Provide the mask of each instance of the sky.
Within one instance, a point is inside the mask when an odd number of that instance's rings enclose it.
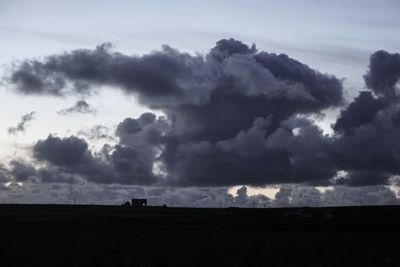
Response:
[[[226,1],[43,1],[0,0],[0,130],[0,181],[3,185],[0,192],[1,202],[56,203],[91,203],[118,204],[134,196],[147,197],[153,205],[164,204],[183,206],[241,206],[332,205],[397,204],[400,151],[398,145],[399,89],[400,67],[398,33],[400,22],[398,1]]]

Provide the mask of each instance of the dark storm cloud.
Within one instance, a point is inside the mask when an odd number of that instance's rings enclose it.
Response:
[[[103,44],[93,50],[81,49],[59,55],[49,56],[42,61],[36,60],[28,60],[20,63],[8,78],[9,82],[15,85],[18,92],[26,94],[41,94],[62,95],[70,93],[83,94],[90,94],[96,85],[109,85],[122,88],[125,92],[137,94],[142,102],[151,105],[166,105],[170,102],[195,102],[202,101],[201,96],[195,96],[196,91],[203,95],[204,90],[209,84],[207,70],[201,57],[178,52],[165,45],[162,50],[143,56],[128,56],[115,52],[111,52],[111,44]]]
[[[206,56],[193,56],[164,46],[162,50],[143,56],[128,56],[112,51],[109,44],[99,46],[94,50],[78,50],[37,60],[25,61],[16,65],[8,80],[19,92],[27,94],[48,94],[61,95],[69,93],[88,94],[98,85],[116,86],[128,93],[136,94],[141,102],[151,107],[159,108],[166,114],[166,118],[157,118],[149,112],[136,119],[126,118],[117,128],[118,144],[111,148],[107,157],[107,164],[112,171],[110,176],[126,183],[133,181],[144,183],[160,183],[189,186],[194,185],[216,185],[253,184],[262,185],[278,182],[309,182],[326,181],[336,172],[324,152],[330,149],[330,140],[324,136],[320,130],[309,121],[297,118],[296,114],[312,113],[342,103],[342,88],[341,81],[332,76],[322,74],[287,56],[259,52],[254,45],[250,47],[242,42],[232,39],[218,41]],[[60,165],[60,161],[35,153],[36,158],[42,158],[56,165]],[[72,153],[90,154],[81,142],[76,142],[79,150]]]
[[[370,58],[369,71],[364,77],[367,87],[371,88],[377,95],[390,99],[390,98],[399,97],[400,89],[399,78],[400,80],[400,54],[396,53],[392,54],[382,50],[376,52],[372,54]]]
[[[112,51],[109,44],[102,45],[93,50],[81,49],[59,55],[50,56],[42,60],[25,61],[16,65],[8,80],[20,93],[62,95],[67,93],[88,94],[98,86],[111,85],[138,96],[141,102],[153,108],[160,108],[166,115],[166,119],[156,119],[154,115],[144,113],[139,119],[127,118],[117,128],[118,143],[108,155],[109,162],[118,177],[124,177],[124,181],[137,179],[144,183],[145,181],[181,185],[228,185],[248,183],[263,185],[281,180],[282,182],[326,180],[335,172],[321,153],[329,146],[329,140],[315,127],[299,120],[300,126],[294,126],[297,114],[309,114],[342,103],[342,82],[335,77],[322,74],[287,56],[258,52],[254,45],[250,47],[242,42],[232,39],[220,40],[205,56],[193,56],[165,46],[161,50],[142,56],[128,56]],[[292,143],[293,148],[284,144],[277,146],[272,139]],[[294,136],[292,132],[294,127],[302,128],[300,136]],[[317,143],[312,146],[306,144],[307,138],[311,138]],[[251,145],[252,149],[246,148],[247,154],[241,152],[246,145]],[[301,151],[309,148],[310,152]]]
[[[375,98],[369,93],[365,92],[361,92],[359,96],[351,103],[347,109],[342,112],[334,127],[338,132],[334,142],[333,157],[339,169],[345,170],[350,172],[350,178],[341,181],[351,185],[387,184],[388,178],[392,175],[396,175],[400,174],[400,168],[398,163],[400,160],[400,138],[399,134],[400,128],[398,122],[398,115],[400,111],[400,103],[382,98]]]
[[[251,47],[251,48],[247,45],[239,41],[232,38],[229,39],[223,39],[217,42],[215,47],[210,50],[210,56],[220,61],[231,56],[235,54],[252,54],[256,52],[258,52],[254,43]]]
[[[21,117],[21,121],[16,125],[18,126],[8,128],[8,133],[11,134],[15,135],[21,132],[23,133],[26,131],[26,127],[28,123],[34,119],[35,111],[31,111],[33,112],[26,114]]]
[[[50,177],[61,177],[65,174],[66,175],[74,174],[85,178],[90,181],[101,183],[109,183],[114,180],[118,182],[108,165],[104,163],[102,158],[94,156],[88,148],[87,142],[83,139],[73,136],[62,138],[50,135],[44,140],[39,140],[33,147],[33,158],[39,161],[47,163],[50,165],[46,170],[50,173],[41,172],[50,179],[54,179]]]
[[[46,94],[61,95],[69,93],[88,94],[97,85],[109,85],[119,87],[126,92],[137,94],[140,100],[147,105],[166,108],[184,104],[206,104],[213,93],[226,95],[234,92],[240,95],[264,95],[268,98],[291,98],[302,95],[304,99],[299,99],[295,102],[306,110],[313,110],[341,102],[342,87],[337,79],[320,74],[312,70],[307,66],[296,61],[284,55],[269,54],[265,52],[258,53],[254,46],[250,48],[237,40],[220,40],[207,56],[193,56],[165,46],[161,51],[157,51],[141,56],[128,56],[111,50],[111,44],[103,44],[92,50],[84,49],[76,50],[59,55],[53,55],[41,60],[28,60],[15,64],[14,69],[7,78],[8,82],[13,85],[18,92],[28,94]],[[254,80],[253,84],[249,87],[246,82]],[[219,54],[219,60],[215,59]]]
[[[124,119],[118,126],[116,132],[116,133],[120,138],[124,138],[124,136],[128,135],[132,135],[137,133],[141,131],[142,130],[144,126],[152,124],[156,119],[156,115],[152,113],[143,113],[138,119],[128,118]]]
[[[155,180],[152,170],[154,159],[154,154],[150,152],[150,156],[147,150],[136,149],[132,147],[116,146],[113,152],[110,157],[113,167],[115,174],[119,177],[126,183],[131,183],[132,180],[136,183],[141,184],[153,183]]]
[[[343,130],[345,133],[349,133],[353,129],[355,129],[360,126],[364,124],[369,123],[374,119],[376,115],[379,110],[385,107],[385,103],[382,99],[374,98],[371,92],[367,91],[362,91],[347,108],[347,109],[342,111],[333,128],[334,130],[339,131]]]
[[[333,126],[334,134],[328,137],[307,115],[321,114],[324,109],[340,106],[343,102],[342,81],[331,75],[323,74],[284,54],[271,54],[233,39],[220,40],[205,56],[187,54],[166,46],[160,50],[141,56],[130,56],[115,52],[109,44],[100,45],[95,50],[83,49],[50,56],[41,60],[27,60],[16,64],[6,81],[20,93],[62,95],[68,94],[89,95],[98,88],[112,86],[137,96],[140,102],[165,114],[158,117],[152,113],[145,113],[137,118],[126,118],[115,128],[116,144],[106,146],[99,152],[92,152],[86,141],[74,136],[63,138],[51,136],[36,143],[33,148],[35,160],[46,163],[49,170],[78,177],[94,183],[169,186],[218,186],[283,184],[364,186],[369,185],[387,185],[391,176],[400,174],[400,104],[397,97],[398,83],[398,55],[379,51],[372,56],[368,72],[365,76],[366,84],[372,91],[364,91],[342,111]],[[275,200],[283,205],[310,203],[315,206],[322,201],[318,191],[308,188],[297,191],[283,191]],[[243,189],[238,193],[237,202],[247,194]],[[339,171],[348,172],[347,177],[336,177]]]
[[[362,91],[346,109],[342,111],[339,117],[333,127],[337,135],[334,142],[333,158],[338,168],[348,172],[348,176],[338,179],[337,182],[352,186],[371,185],[384,185],[389,183],[390,176],[399,175],[400,171],[399,163],[400,159],[400,137],[399,133],[400,129],[399,124],[400,105],[398,91],[398,84],[400,76],[400,58],[399,54],[393,54],[383,51],[378,51],[370,57],[369,69],[364,77],[367,85],[372,91]]]
[[[128,118],[121,122],[117,127],[116,134],[119,139],[118,144],[114,146],[113,150],[110,154],[109,159],[117,176],[128,183],[133,180],[142,184],[155,183],[159,177],[159,174],[155,173],[153,167],[159,161],[158,158],[162,140],[166,130],[168,129],[168,124],[164,117],[155,118],[157,117],[151,113],[145,113],[136,119]]]
[[[97,111],[89,104],[85,101],[83,100],[79,100],[73,106],[69,108],[63,109],[57,112],[59,114],[63,115],[67,115],[72,113],[91,114],[96,114]]]
[[[55,136],[49,135],[45,140],[41,140],[36,143],[33,147],[33,154],[36,159],[41,160],[47,161],[57,166],[72,166],[84,164],[91,161],[92,156],[89,150],[88,151],[88,146],[85,140],[72,136],[65,138],[60,138]]]
[[[267,130],[270,123],[268,119],[257,118],[249,130],[240,132],[233,138],[213,143],[206,141],[183,143],[179,141],[180,137],[163,117],[156,118],[154,114],[146,113],[135,119],[126,119],[118,125],[116,132],[118,137],[118,143],[103,151],[102,155],[91,153],[85,140],[73,136],[65,138],[50,136],[46,139],[38,142],[33,147],[34,157],[38,160],[47,162],[59,168],[56,171],[79,175],[87,180],[99,183],[150,184],[188,186],[226,186],[240,184],[263,185],[275,183],[298,183],[324,184],[337,173],[335,168],[326,153],[331,149],[332,142],[309,120],[295,117],[282,122],[279,128],[269,132]]]
[[[389,183],[389,179],[390,177],[388,174],[380,172],[366,171],[352,171],[345,177],[341,177],[337,179],[336,184],[339,184],[351,186],[362,186],[381,185],[385,185]]]
[[[152,172],[152,168],[155,154],[152,150],[144,147],[138,147],[136,150],[134,146],[125,146],[117,145],[110,151],[106,149],[102,152],[98,153],[93,153],[89,150],[87,142],[83,139],[73,136],[62,138],[49,135],[47,139],[38,141],[33,147],[33,155],[34,159],[48,164],[47,168],[40,169],[39,178],[45,182],[55,181],[56,182],[74,182],[73,174],[92,182],[108,184],[109,183],[134,184],[148,184],[156,181]]]
[[[277,127],[280,122],[295,114],[317,112],[321,109],[340,104],[342,100],[342,88],[341,83],[338,79],[321,74],[311,69],[307,66],[284,55],[269,54],[265,52],[256,52],[252,49],[244,49],[243,55],[238,53],[237,44],[234,40],[225,40],[224,50],[220,53],[227,56],[220,62],[214,62],[212,55],[221,48],[218,44],[212,51],[207,62],[218,75],[216,88],[211,91],[208,102],[202,105],[192,105],[188,104],[164,109],[168,116],[174,120],[174,127],[182,132],[183,137],[189,139],[217,141],[234,137],[238,132],[250,128],[255,118],[259,117],[271,119],[271,128]],[[225,51],[231,44],[235,53]]]
[[[277,55],[264,52],[259,52],[255,57],[256,61],[263,65],[267,69],[279,80],[289,81],[294,84],[297,84],[306,88],[307,93],[315,99],[317,103],[313,103],[317,106],[327,107],[342,102],[342,89],[341,81],[335,77],[319,73],[306,65],[291,58],[284,54]]]
[[[185,184],[206,185],[210,184],[219,185],[227,185],[248,183],[254,185],[261,185],[277,183],[300,182],[308,182],[312,183],[318,181],[322,183],[336,173],[336,169],[327,154],[331,148],[331,140],[323,135],[320,129],[307,120],[298,118],[292,118],[281,123],[280,127],[268,132],[269,120],[259,118],[254,121],[253,125],[249,130],[240,132],[233,138],[213,143],[206,141],[179,144],[173,154],[168,147],[162,155],[167,166],[167,172],[174,177],[179,177],[177,183]]]

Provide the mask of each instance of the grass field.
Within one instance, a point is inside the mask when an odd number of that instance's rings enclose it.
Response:
[[[385,207],[309,208],[297,209],[240,209],[236,208],[218,209],[168,208],[154,207],[136,209],[128,207],[109,206],[53,205],[0,205],[0,266],[400,266],[399,244],[400,236],[400,208],[391,206]]]

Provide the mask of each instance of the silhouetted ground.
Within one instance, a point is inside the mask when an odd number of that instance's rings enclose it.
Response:
[[[53,205],[0,205],[0,266],[249,266],[400,266],[400,207],[370,207],[283,209],[202,209],[153,207],[138,209],[128,207],[108,206]]]

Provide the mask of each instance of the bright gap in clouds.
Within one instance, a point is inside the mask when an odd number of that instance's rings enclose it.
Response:
[[[277,186],[263,187],[245,186],[247,187],[247,192],[248,196],[254,196],[260,194],[264,195],[271,199],[273,199],[275,198],[275,194],[281,189]],[[239,186],[235,186],[231,187],[228,189],[228,193],[234,196],[237,196],[237,190],[241,188],[242,186],[243,185]]]

